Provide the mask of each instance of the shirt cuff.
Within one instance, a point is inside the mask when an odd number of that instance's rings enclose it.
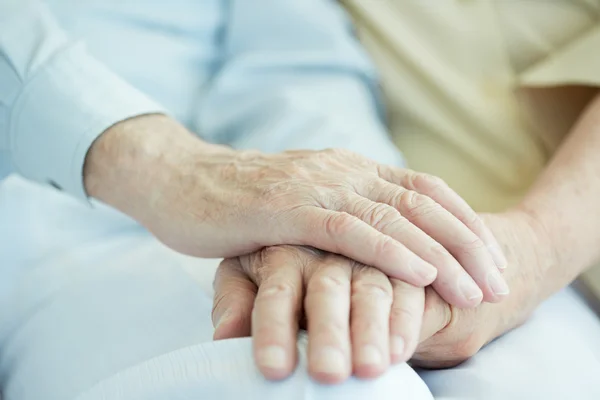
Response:
[[[121,79],[88,54],[83,46],[79,44],[68,48],[55,57],[26,84],[13,106],[9,124],[9,144],[14,166],[22,175],[40,182],[50,184],[81,199],[87,199],[83,181],[83,167],[88,150],[97,137],[114,124],[135,116],[156,113],[165,113],[164,109]]]

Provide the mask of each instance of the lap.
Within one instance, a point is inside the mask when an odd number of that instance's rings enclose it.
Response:
[[[42,189],[34,189],[18,180],[0,190],[0,219],[9,222],[0,226],[1,251],[0,270],[0,383],[6,399],[69,399],[81,395],[80,400],[168,398],[171,392],[181,397],[210,393],[214,397],[230,398],[235,394],[249,398],[287,398],[290,393],[301,399],[365,398],[364,392],[379,398],[429,398],[423,383],[406,365],[395,367],[381,379],[370,381],[351,380],[340,386],[326,387],[314,384],[300,365],[292,379],[276,384],[263,381],[252,364],[249,338],[213,344],[210,317],[212,275],[217,264],[216,260],[200,260],[179,255],[162,246],[129,220],[109,210],[92,211],[57,198],[57,207],[46,211],[39,211],[30,195],[54,196]],[[568,289],[546,302],[528,323],[489,345],[470,361],[449,371],[418,371],[437,399],[573,398],[584,399],[600,398],[596,381],[600,373],[600,322],[572,292]]]
[[[167,398],[189,398],[226,399],[249,399],[272,400],[287,399],[310,400],[362,400],[369,397],[383,400],[403,398],[415,400],[433,400],[424,383],[412,369],[405,364],[398,365],[376,380],[364,381],[352,378],[339,385],[332,386],[320,385],[311,380],[307,373],[305,353],[306,342],[300,338],[298,346],[300,355],[299,365],[291,377],[279,382],[269,382],[261,377],[252,360],[251,338],[242,338],[193,346],[161,356],[123,372],[101,383],[76,400],[126,400],[161,400]],[[143,381],[143,385],[131,384]]]
[[[6,400],[102,399],[227,398],[238,397],[268,399],[292,398],[305,399],[364,399],[368,393],[383,399],[403,393],[417,400],[431,398],[422,380],[406,365],[399,366],[380,379],[372,381],[351,380],[339,386],[325,387],[312,382],[303,367],[299,367],[292,378],[280,383],[271,383],[262,379],[253,364],[250,338],[214,343],[212,337],[210,284],[217,262],[182,256],[168,249],[130,222],[108,210],[90,211],[58,198],[50,216],[40,212],[36,218],[25,218],[26,213],[36,212],[35,207],[28,208],[27,198],[17,202],[19,192],[38,191],[15,182],[10,197],[0,198],[0,213],[15,220],[10,229],[0,227],[5,260],[11,259],[10,265],[0,263],[0,281],[5,285],[0,294],[0,382]],[[21,240],[31,243],[29,247],[14,245]],[[302,358],[304,345],[301,340],[299,344]]]

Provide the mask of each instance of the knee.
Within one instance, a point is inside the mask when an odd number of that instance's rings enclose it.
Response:
[[[268,381],[261,376],[252,359],[252,344],[250,338],[217,341],[189,347],[154,359],[121,373],[97,386],[78,400],[118,399],[193,398],[277,400],[281,399],[312,400],[362,400],[366,398],[374,398],[388,400],[403,398],[433,399],[425,384],[412,369],[405,364],[393,367],[383,376],[374,380],[360,380],[352,378],[341,384],[330,386],[319,384],[310,379],[307,373],[303,345],[299,346],[301,360],[293,375],[287,379],[276,382]]]
[[[397,365],[391,368],[381,377],[371,380],[362,380],[352,377],[339,385],[322,385],[312,380],[307,373],[307,369],[304,343],[299,343],[298,350],[300,352],[299,363],[294,373],[287,379],[277,382],[271,382],[264,379],[257,370],[252,359],[251,338],[247,338],[229,342],[218,343],[214,345],[230,349],[218,352],[221,356],[218,363],[224,363],[217,370],[225,372],[222,380],[217,380],[219,387],[213,386],[220,394],[222,398],[234,398],[243,394],[246,398],[254,398],[267,400],[289,398],[301,400],[307,399],[314,400],[332,400],[336,399],[353,400],[363,400],[369,398],[384,399],[396,399],[401,398],[414,399],[433,399],[426,385],[413,369],[406,364]]]

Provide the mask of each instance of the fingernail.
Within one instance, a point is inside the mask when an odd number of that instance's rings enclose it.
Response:
[[[376,346],[372,345],[366,345],[360,348],[356,358],[357,363],[360,365],[370,365],[379,366],[383,360],[382,355],[380,351]]]
[[[476,299],[483,299],[483,294],[480,288],[468,277],[462,277],[459,283],[459,287],[461,292],[466,299],[470,302]]]
[[[437,269],[431,265],[418,258],[414,258],[410,263],[409,266],[414,273],[429,283],[436,279],[437,273]]]
[[[316,372],[328,374],[336,374],[343,373],[346,369],[346,361],[344,356],[341,351],[335,348],[330,346],[326,346],[319,351],[315,356],[314,360],[314,368]]]
[[[510,290],[506,282],[498,272],[492,272],[488,274],[488,283],[491,289],[496,296],[504,296],[509,294]]]
[[[263,367],[274,369],[285,369],[287,362],[287,358],[285,350],[279,346],[269,346],[262,349],[257,352],[256,360],[259,365]]]
[[[493,259],[496,265],[499,269],[503,270],[507,268],[508,262],[503,252],[499,246],[497,245],[489,245],[487,248]]]
[[[404,339],[400,336],[396,335],[393,335],[390,340],[390,344],[392,355],[396,358],[400,358],[404,355],[405,347],[405,343]]]
[[[216,321],[215,325],[215,329],[216,331],[219,327],[221,325],[226,322],[231,317],[232,313],[231,309],[227,309]]]

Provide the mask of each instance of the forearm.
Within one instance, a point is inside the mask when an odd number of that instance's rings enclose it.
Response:
[[[539,274],[545,277],[543,281],[542,294],[546,296],[571,282],[575,277],[600,259],[600,96],[589,107],[525,199],[521,206],[537,222],[540,233],[545,240]]]

